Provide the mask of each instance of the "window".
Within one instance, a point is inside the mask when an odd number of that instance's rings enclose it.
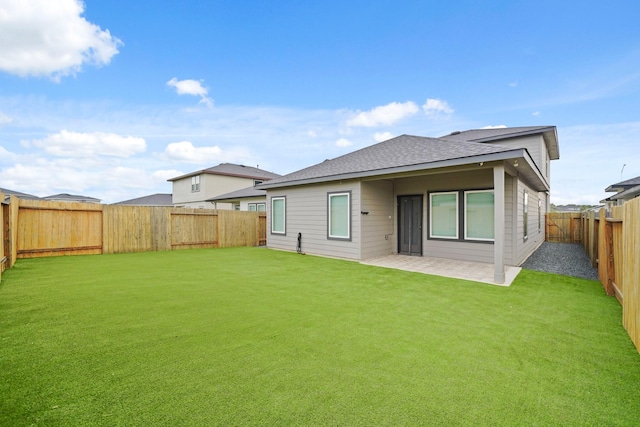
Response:
[[[200,176],[198,175],[196,176],[191,177],[191,190],[192,192],[196,192],[200,191]]]
[[[542,201],[539,195],[538,204],[538,232],[541,232],[542,228],[542,220],[541,222],[542,214],[541,216]]]
[[[493,190],[485,190],[483,191],[469,191],[465,192],[465,228],[465,239],[474,240],[485,240],[494,241],[494,194]]]
[[[285,197],[273,197],[271,200],[271,234],[286,234],[286,230],[285,226],[286,222],[286,201]]]
[[[263,180],[258,179],[254,179],[254,186],[259,184],[263,183]]]
[[[445,193],[430,193],[430,237],[435,238],[458,239],[458,192],[447,192]]]
[[[249,203],[248,206],[248,210],[251,211],[255,211],[264,212],[266,209],[266,204],[264,203]]]
[[[235,211],[240,211],[240,204],[234,204],[233,206]]]
[[[336,239],[350,239],[350,219],[351,213],[350,198],[351,192],[343,192],[341,193],[328,193],[328,237]]]
[[[523,240],[527,241],[528,237],[528,194],[526,190],[524,191],[523,202]]]

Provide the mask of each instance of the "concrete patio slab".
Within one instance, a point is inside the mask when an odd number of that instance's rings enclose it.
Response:
[[[510,286],[513,281],[522,269],[519,267],[505,266],[505,283],[494,283],[494,264],[454,260],[442,258],[400,255],[394,254],[362,261],[361,264],[383,267],[448,277],[485,283],[502,286]]]

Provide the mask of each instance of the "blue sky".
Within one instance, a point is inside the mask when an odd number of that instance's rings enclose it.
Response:
[[[159,192],[171,193],[169,178],[225,162],[239,163],[285,174],[401,134],[438,137],[454,131],[491,126],[556,125],[559,131],[560,160],[552,162],[552,203],[595,204],[605,196],[606,186],[640,174],[640,3],[631,0],[604,2],[512,1],[479,2],[475,1],[194,1],[0,0],[0,187],[42,196],[67,193],[96,197],[110,203]]]

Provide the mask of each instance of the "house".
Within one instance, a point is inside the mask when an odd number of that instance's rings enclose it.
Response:
[[[617,193],[599,202],[605,203],[608,207],[616,206],[624,204],[624,202],[640,196],[640,176],[608,186],[605,190],[605,192],[614,192]]]
[[[223,163],[216,166],[183,175],[167,180],[172,183],[173,205],[179,207],[222,209],[234,209],[234,204],[227,201],[209,201],[214,197],[253,186],[260,183],[280,177],[280,175],[253,167],[228,163]]]
[[[395,254],[437,257],[494,264],[495,283],[504,283],[505,265],[518,266],[544,241],[544,213],[549,210],[550,160],[559,159],[558,137],[555,125],[473,130],[452,133],[439,138],[403,135],[271,180],[256,186],[267,191],[268,247],[290,251],[297,247],[298,235],[304,253],[360,260]]]
[[[220,203],[231,203],[234,210],[247,211],[266,211],[266,190],[257,189],[253,186],[238,190],[208,199],[207,202]]]
[[[52,201],[68,202],[91,203],[100,203],[101,200],[93,197],[78,195],[73,195],[65,193],[48,196],[42,198],[43,200]]]
[[[113,204],[119,205],[142,206],[173,206],[172,199],[172,194],[168,193],[157,193],[150,195],[141,197],[123,201],[115,203]]]
[[[0,192],[4,194],[6,203],[9,203],[9,199],[12,195],[19,198],[29,200],[36,200],[41,199],[37,196],[36,196],[29,194],[11,190],[4,188],[0,188]]]

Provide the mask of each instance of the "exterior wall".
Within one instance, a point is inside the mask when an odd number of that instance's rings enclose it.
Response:
[[[543,137],[540,135],[535,135],[526,137],[504,141],[499,141],[493,142],[490,144],[517,148],[526,148],[543,176],[550,183],[550,172],[549,167],[550,163],[546,146]]]
[[[471,261],[493,263],[494,253],[493,244],[484,242],[467,242],[428,239],[429,231],[429,205],[428,192],[435,191],[449,191],[483,189],[493,188],[493,170],[489,165],[474,171],[459,172],[402,179],[397,180],[395,184],[395,196],[423,194],[423,256],[457,259]],[[393,252],[398,253],[397,235],[393,243]],[[397,213],[394,212],[394,230],[397,230]]]
[[[172,191],[173,197],[172,199],[174,206],[213,208],[213,205],[205,200],[220,195],[252,186],[254,184],[254,180],[250,178],[246,178],[213,174],[200,174],[200,191],[191,192],[191,177],[187,177],[179,180],[173,181]],[[218,209],[233,209],[233,205],[218,203],[215,208]]]
[[[271,248],[292,251],[296,250],[298,233],[302,234],[302,251],[312,254],[357,260],[361,259],[360,246],[361,199],[360,182],[356,181],[346,181],[333,183],[273,189],[267,191],[267,246]],[[351,190],[351,241],[329,239],[327,227],[327,193]],[[285,235],[271,234],[271,198],[280,196],[286,197],[285,208]]]
[[[515,225],[514,229],[516,232],[512,240],[515,249],[512,253],[512,265],[521,265],[544,241],[545,237],[544,214],[547,208],[546,203],[546,194],[538,192],[532,189],[524,182],[517,180],[516,200],[513,202],[516,207],[515,218]],[[528,236],[526,240],[524,237],[524,196],[525,190],[528,194]],[[541,201],[541,217],[540,228],[538,225],[538,200]]]
[[[367,259],[390,254],[393,250],[393,242],[397,238],[394,226],[395,208],[396,204],[393,189],[393,183],[390,181],[377,181],[373,182],[363,182],[361,185],[361,206],[362,212],[369,212],[361,215],[362,242],[361,249],[361,259]]]

